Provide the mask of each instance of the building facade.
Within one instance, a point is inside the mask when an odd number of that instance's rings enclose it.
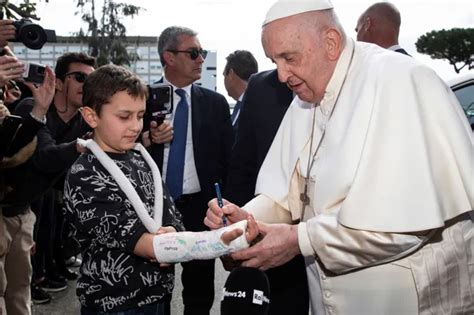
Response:
[[[160,61],[157,45],[157,37],[147,37],[131,36],[126,39],[128,53],[137,54],[138,59],[130,65],[130,69],[136,73],[144,82],[149,83],[158,81],[162,76],[163,70]],[[38,50],[32,50],[17,42],[11,42],[10,46],[17,57],[25,63],[30,62],[43,64],[54,68],[56,59],[66,52],[88,52],[88,47],[87,43],[81,42],[78,37],[58,36],[55,43],[46,42],[42,49]],[[216,51],[210,51],[203,65],[202,78],[195,83],[212,90],[216,91],[216,73],[217,55]]]

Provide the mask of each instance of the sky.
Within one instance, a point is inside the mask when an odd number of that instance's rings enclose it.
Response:
[[[127,35],[158,36],[164,28],[173,25],[187,26],[195,30],[204,49],[217,50],[217,91],[225,95],[222,72],[225,65],[225,57],[236,49],[243,49],[251,51],[258,61],[260,71],[275,68],[265,56],[260,40],[262,22],[268,9],[276,0],[127,0],[121,1],[140,6],[145,9],[137,16],[123,21],[127,28]],[[433,30],[449,29],[455,27],[474,27],[474,0],[392,0],[391,2],[401,11],[402,21],[399,42],[413,57],[433,68],[445,80],[456,76],[454,68],[445,61],[433,60],[428,56],[416,53],[415,43],[419,36]],[[37,13],[41,18],[39,24],[46,28],[55,29],[58,35],[66,36],[78,31],[81,26],[85,26],[80,19],[80,15],[75,15],[77,0],[51,0],[47,3],[42,0],[37,3]],[[377,1],[351,0],[331,0],[348,37],[356,38],[354,29],[358,18],[365,9]]]

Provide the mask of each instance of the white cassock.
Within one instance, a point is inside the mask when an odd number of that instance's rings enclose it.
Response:
[[[383,49],[374,45],[348,40],[321,102],[317,108],[296,98],[287,112],[259,174],[255,198],[244,207],[259,220],[270,222],[298,222],[298,245],[306,260],[312,313],[320,314],[474,314],[474,227],[468,212],[473,209],[474,190],[474,144],[470,127],[453,93],[433,71],[410,57]],[[309,173],[309,204],[302,219],[300,194],[303,190],[309,155],[316,160]],[[325,129],[326,133],[315,156],[314,152]],[[310,153],[311,127],[314,127],[312,152]]]

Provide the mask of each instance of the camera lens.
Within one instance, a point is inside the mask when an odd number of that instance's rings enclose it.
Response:
[[[38,40],[38,33],[30,31],[28,31],[25,36],[28,41],[30,41],[34,42]]]
[[[42,27],[36,24],[30,23],[25,23],[20,26],[18,30],[18,39],[25,44],[25,46],[31,49],[41,49],[47,40],[45,32]]]
[[[34,23],[30,20],[25,18],[12,23],[16,30],[15,38],[10,41],[21,42],[27,47],[31,49],[37,50],[42,48],[45,42],[56,42],[56,34],[54,30],[47,30],[43,29],[40,25]]]

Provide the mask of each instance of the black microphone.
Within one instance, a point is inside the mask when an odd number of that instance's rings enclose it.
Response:
[[[256,268],[242,267],[236,267],[230,274],[227,279],[223,289],[223,297],[221,303],[221,315],[264,315],[268,314],[270,301],[269,297],[270,291],[268,278],[265,273]]]

